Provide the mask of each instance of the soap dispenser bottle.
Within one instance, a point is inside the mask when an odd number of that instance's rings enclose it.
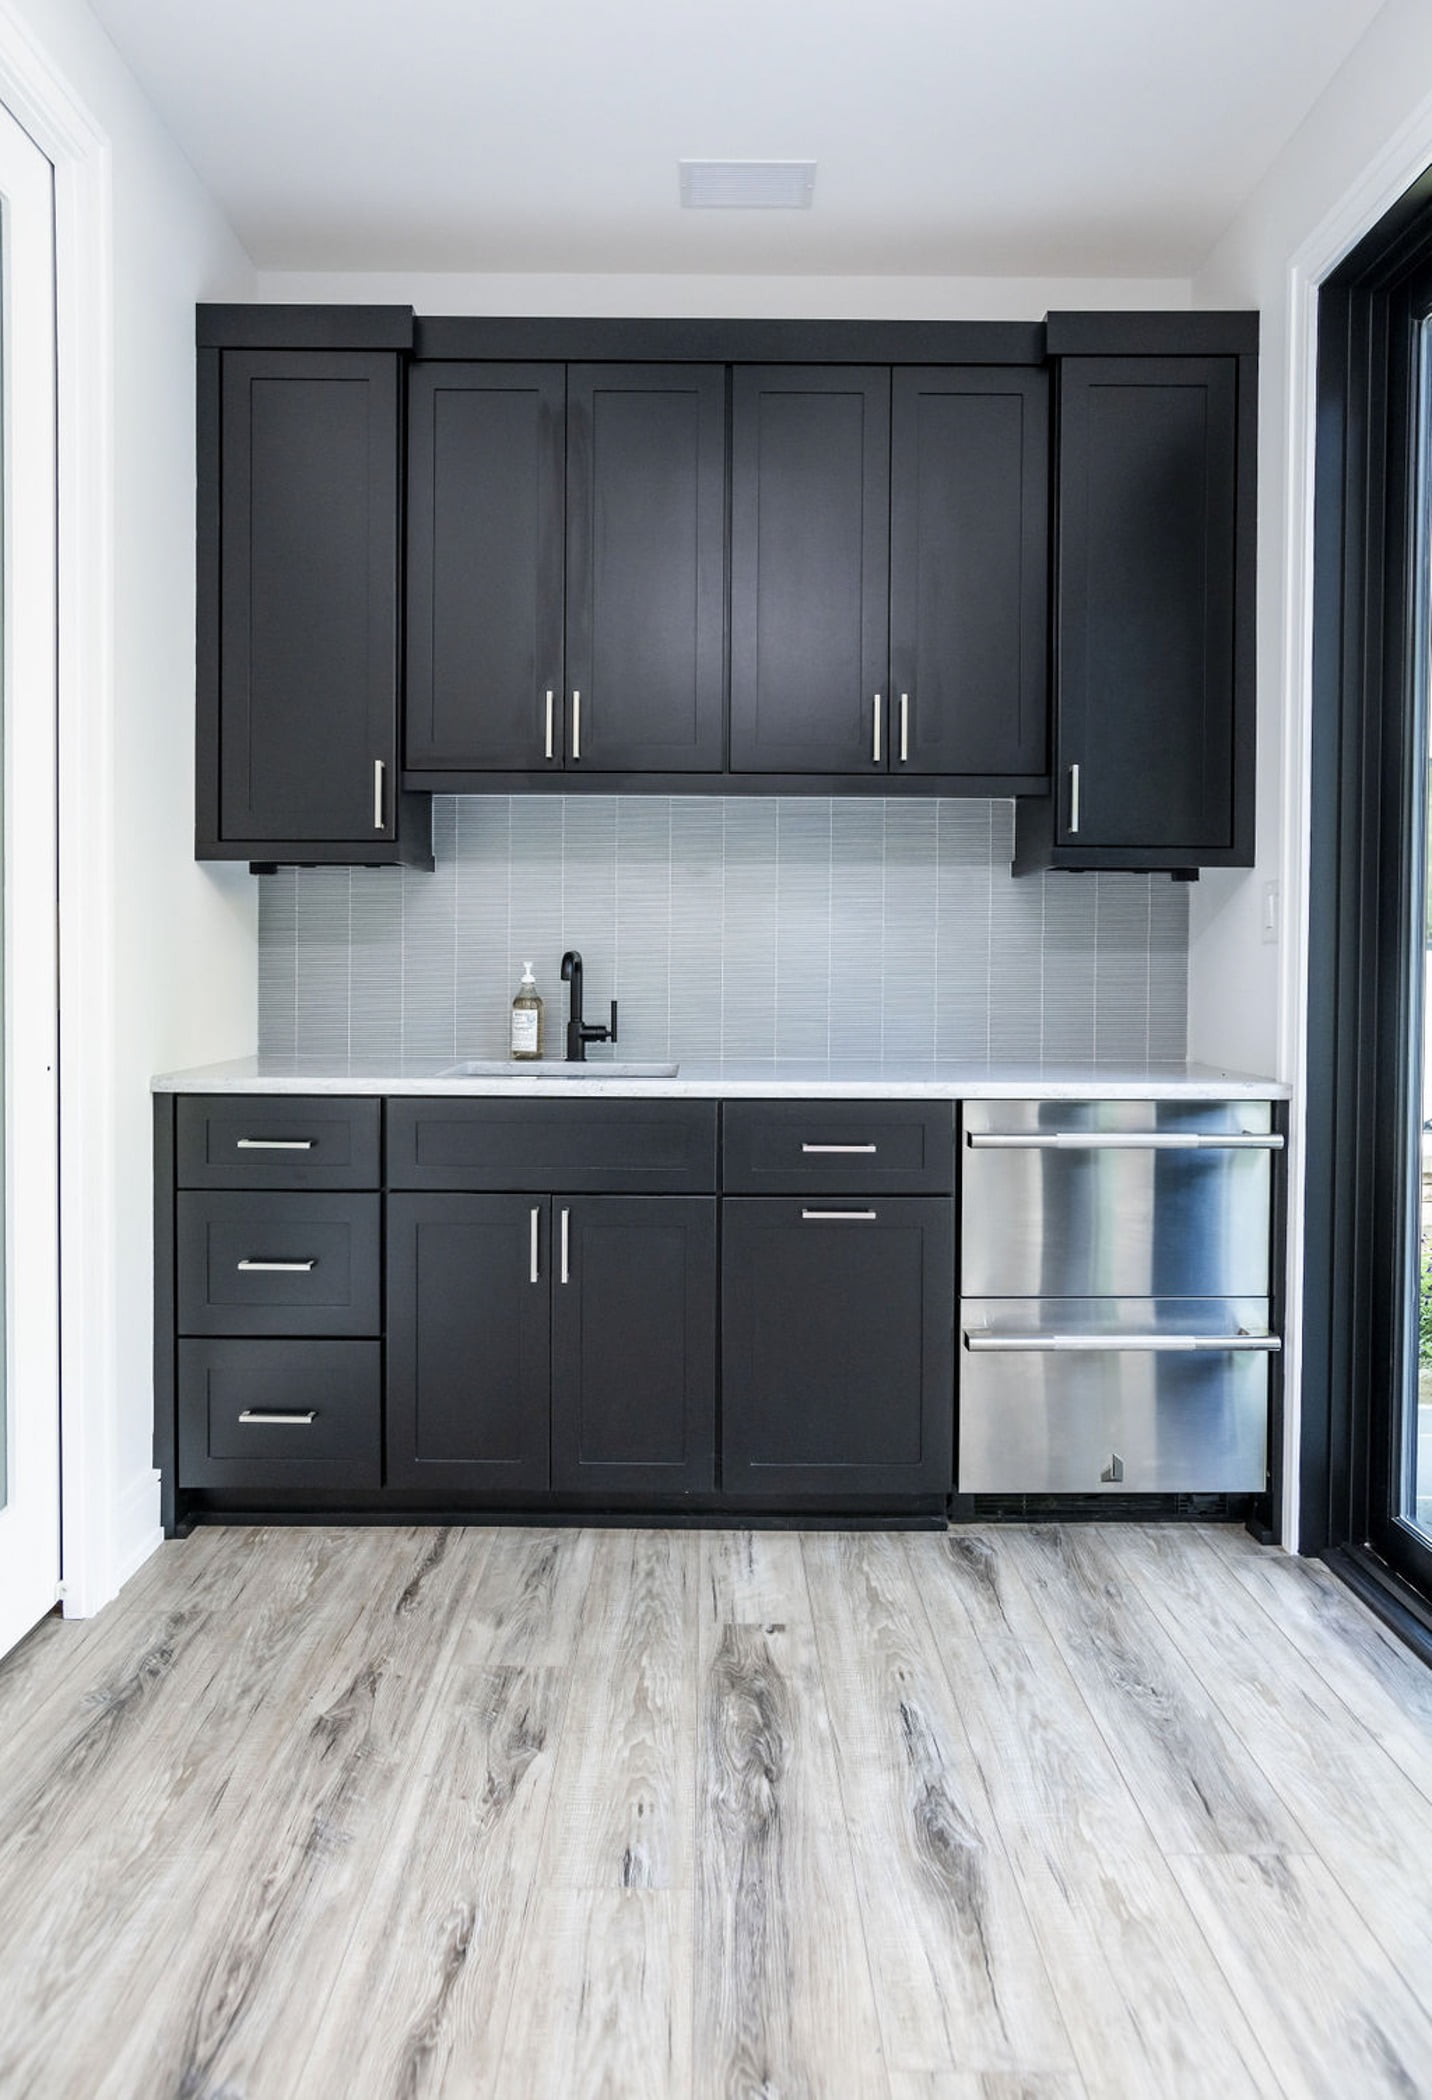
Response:
[[[511,1012],[510,1053],[512,1060],[538,1060],[542,1053],[543,1002],[537,991],[531,962],[527,960]]]

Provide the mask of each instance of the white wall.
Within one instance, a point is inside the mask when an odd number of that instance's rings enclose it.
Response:
[[[150,1074],[252,1048],[256,1034],[256,886],[247,873],[200,867],[193,860],[194,610],[194,302],[204,298],[252,298],[255,276],[245,254],[82,0],[12,0],[0,17],[0,43],[28,37],[110,143],[113,256],[113,841],[91,865],[98,894],[108,893],[113,984],[109,1040],[102,1046],[110,1092],[111,1154],[96,1177],[114,1267],[114,1315],[103,1358],[105,1473],[93,1499],[94,1540],[78,1608],[96,1609],[152,1547],[158,1536],[158,1501],[152,1465]]]
[[[260,271],[256,296],[270,302],[398,303],[429,315],[827,319],[1042,319],[1046,311],[1087,308],[1188,308],[1192,289],[1186,279],[989,278],[981,277],[795,277],[772,275],[579,275]]]
[[[1306,762],[1307,692],[1302,689],[1296,635],[1289,630],[1288,582],[1305,521],[1288,510],[1303,486],[1289,444],[1305,445],[1310,424],[1290,438],[1289,419],[1300,389],[1302,344],[1292,339],[1291,272],[1295,257],[1368,177],[1404,126],[1415,136],[1432,81],[1432,10],[1424,0],[1389,0],[1194,279],[1195,306],[1258,306],[1261,310],[1258,655],[1259,713],[1258,866],[1251,872],[1205,872],[1193,895],[1190,964],[1190,1056],[1295,1080],[1301,1017],[1303,879],[1302,788]],[[1261,938],[1263,888],[1269,881],[1281,884],[1282,938],[1274,945]],[[1361,232],[1392,199],[1375,201],[1374,182]]]

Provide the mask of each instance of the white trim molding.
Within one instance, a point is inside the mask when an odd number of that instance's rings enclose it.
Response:
[[[88,1616],[114,1596],[137,1551],[122,1522],[133,1484],[116,1480],[117,1361],[114,1238],[117,1217],[112,1059],[114,1034],[113,843],[113,230],[110,142],[9,8],[0,3],[0,98],[55,166],[58,399],[60,1175],[62,1538],[65,1612]]]
[[[1288,1229],[1284,1371],[1288,1401],[1284,1421],[1285,1547],[1296,1553],[1299,1539],[1306,1106],[1310,872],[1314,518],[1318,291],[1335,267],[1432,163],[1432,101],[1425,98],[1294,254],[1287,279],[1287,468],[1284,492],[1285,565],[1282,616],[1283,691],[1282,868],[1285,950],[1278,1012],[1279,1074],[1293,1083],[1292,1125],[1287,1159]]]

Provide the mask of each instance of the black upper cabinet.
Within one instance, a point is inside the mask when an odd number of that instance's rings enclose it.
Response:
[[[1061,368],[1057,493],[1055,775],[1053,801],[1019,811],[1017,867],[1191,868],[1252,862],[1253,360],[1230,355],[1066,358]]]
[[[597,771],[719,771],[724,763],[725,608],[725,373],[718,366],[580,366],[568,368],[566,651],[567,655],[567,765]]]
[[[427,811],[398,792],[401,360],[394,351],[206,349],[200,359],[199,725],[197,749],[197,850],[201,857],[380,863],[427,858]]]
[[[732,403],[731,763],[732,772],[856,774],[884,771],[887,759],[890,372],[882,367],[736,367]]]
[[[1047,752],[1048,383],[1042,370],[968,367],[899,369],[893,375],[890,552],[890,769],[893,774],[1043,775]]]
[[[411,772],[718,772],[723,764],[725,561],[725,373],[718,367],[453,364],[418,364],[411,378],[407,763]]]
[[[411,768],[528,769],[559,758],[562,747],[565,412],[566,378],[564,365],[452,364],[415,366],[410,378],[406,763]]]

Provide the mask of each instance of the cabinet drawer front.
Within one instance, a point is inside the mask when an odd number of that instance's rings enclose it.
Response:
[[[723,1186],[728,1193],[777,1195],[825,1191],[918,1194],[946,1193],[953,1188],[954,1160],[953,1110],[948,1102],[918,1104],[844,1101],[818,1104],[791,1102],[733,1102],[724,1109]]]
[[[300,1099],[285,1096],[209,1097],[184,1095],[177,1102],[177,1168],[180,1187],[239,1189],[251,1188],[300,1189],[378,1188],[380,1181],[380,1100]]]
[[[716,1187],[716,1109],[711,1101],[620,1100],[603,1102],[396,1099],[389,1107],[389,1186],[399,1189],[619,1193],[711,1193]]]
[[[181,1333],[243,1335],[376,1335],[380,1333],[380,1198],[376,1195],[259,1194],[190,1192],[178,1197],[178,1308]]]
[[[1272,1358],[1265,1300],[966,1300],[961,1307],[958,1493],[1261,1493],[1266,1486],[1268,1393]]]
[[[961,1287],[965,1296],[1262,1296],[1269,1286],[1272,1159],[1279,1144],[1268,1103],[1058,1102],[993,1102],[966,1105],[961,1149]]]
[[[224,1340],[184,1340],[179,1347],[179,1472],[182,1485],[194,1487],[348,1486],[377,1487],[381,1481],[381,1345],[375,1341]]]

